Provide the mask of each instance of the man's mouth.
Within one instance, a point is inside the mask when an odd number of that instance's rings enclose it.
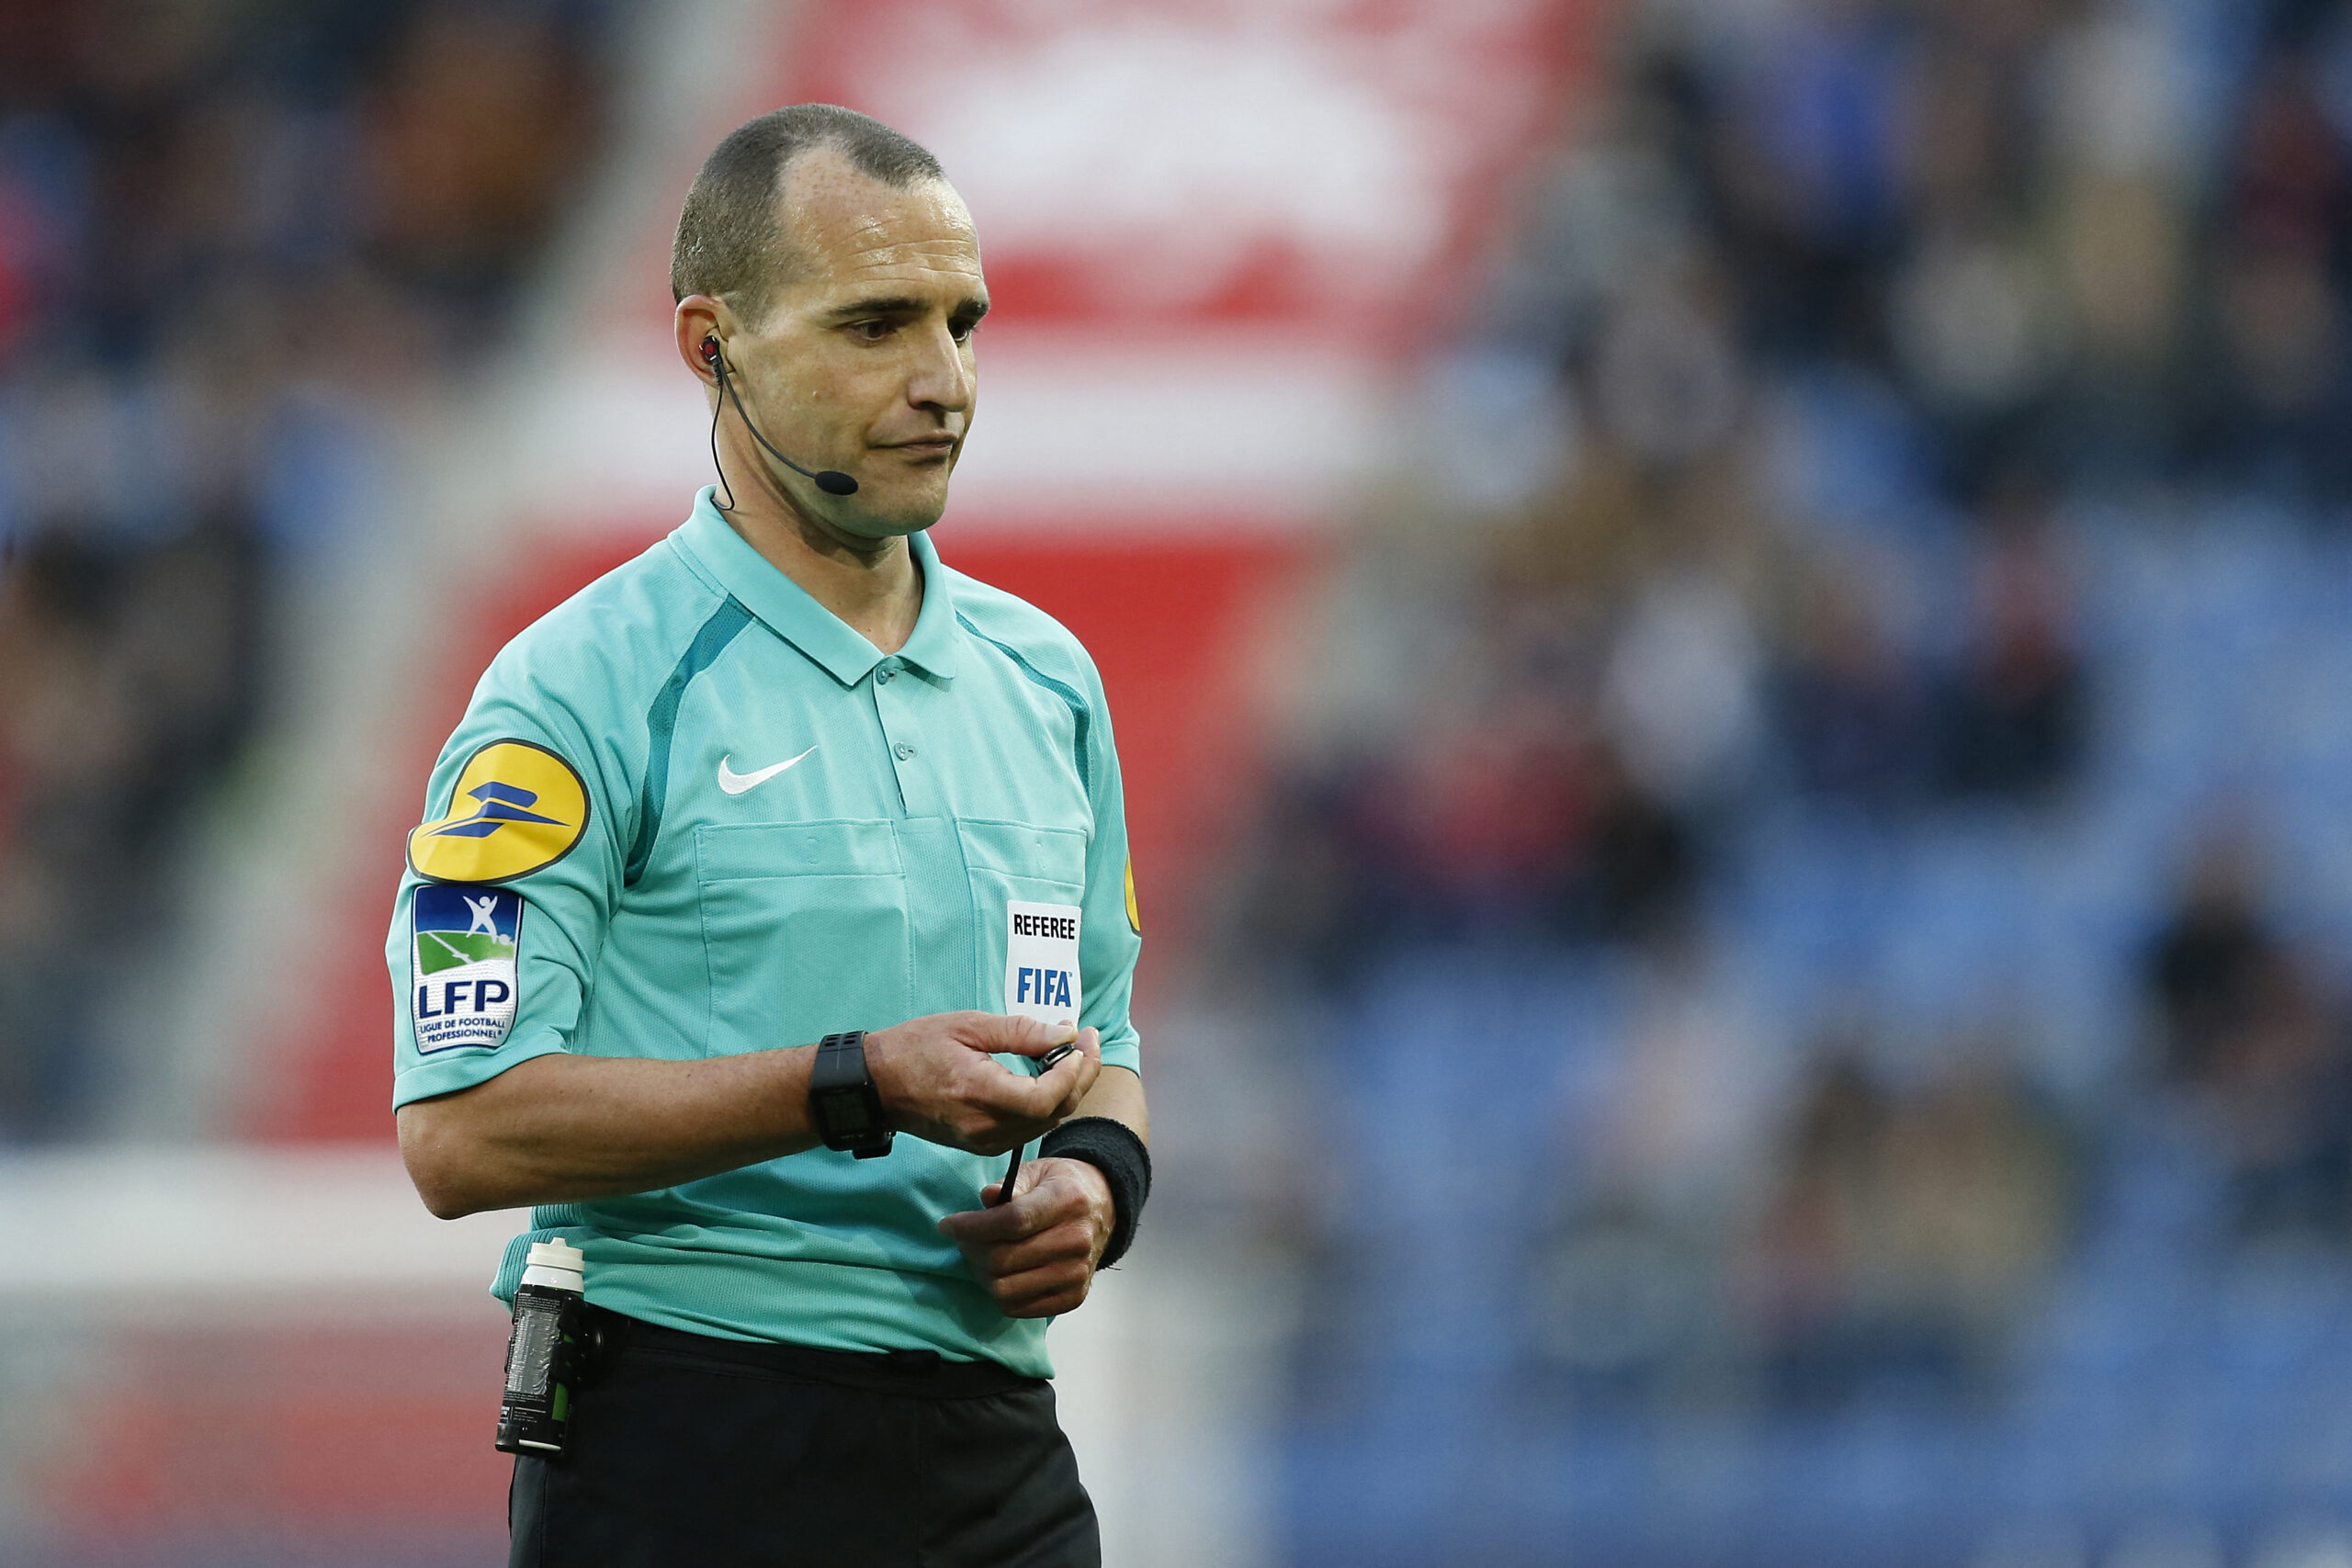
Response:
[[[900,451],[918,457],[945,457],[953,453],[956,444],[955,436],[940,434],[900,443],[887,444],[886,449]]]

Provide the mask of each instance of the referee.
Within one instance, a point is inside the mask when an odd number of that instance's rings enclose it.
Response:
[[[874,119],[832,106],[797,105],[750,121],[719,143],[687,195],[672,257],[677,353],[711,400],[718,475],[674,533],[530,626],[494,659],[435,768],[387,949],[398,1008],[395,1105],[406,1167],[436,1216],[535,1204],[493,1289],[511,1301],[533,1241],[578,1246],[599,1350],[571,1408],[565,1457],[518,1459],[509,1503],[513,1564],[1068,1565],[1100,1562],[1096,1520],[1055,1415],[1045,1330],[1128,1245],[1148,1187],[1146,1110],[1128,1001],[1139,942],[1118,766],[1097,671],[1079,642],[1045,614],[945,567],[929,540],[975,408],[974,333],[989,304],[971,219],[928,152]],[[1009,1196],[998,1185],[1014,1150],[1026,1154]]]

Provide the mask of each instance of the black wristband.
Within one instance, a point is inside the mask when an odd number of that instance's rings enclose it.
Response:
[[[1109,1268],[1128,1251],[1151,1185],[1151,1162],[1147,1145],[1132,1129],[1111,1117],[1087,1116],[1066,1122],[1046,1134],[1039,1145],[1039,1156],[1083,1160],[1102,1171],[1112,1190],[1114,1212],[1113,1231],[1097,1268]]]

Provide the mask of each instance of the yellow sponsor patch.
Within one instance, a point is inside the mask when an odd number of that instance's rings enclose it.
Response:
[[[1125,912],[1131,927],[1136,933],[1140,935],[1140,921],[1135,878],[1131,859],[1126,863],[1125,882]]]
[[[409,863],[420,876],[445,883],[496,883],[525,875],[560,860],[578,843],[587,825],[589,807],[582,782],[568,762],[549,750],[527,741],[509,739],[485,744],[461,768],[447,814],[412,830],[408,841]]]

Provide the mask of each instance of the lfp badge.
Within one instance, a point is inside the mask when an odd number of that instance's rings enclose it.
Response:
[[[515,1017],[517,998],[517,951],[523,904],[518,894],[501,888],[458,885],[424,885],[415,889],[413,906],[413,964],[411,1005],[418,1052],[424,1054],[462,1047],[494,1048],[503,1043]]]

